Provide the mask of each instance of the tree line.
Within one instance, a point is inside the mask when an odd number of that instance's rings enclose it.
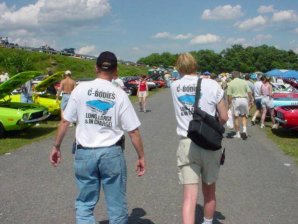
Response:
[[[216,53],[212,50],[205,50],[193,51],[189,52],[196,58],[200,71],[209,71],[215,73],[238,71],[245,73],[249,73],[258,71],[265,72],[274,69],[285,69],[298,70],[298,54],[291,50],[287,51],[278,49],[271,46],[263,45],[256,47],[247,47],[245,48],[241,45],[234,45],[230,48],[224,49],[220,53]],[[165,52],[160,54],[154,53],[146,57],[139,59],[137,63],[142,63],[151,66],[163,66],[166,68],[174,65],[179,54],[172,54],[168,52]]]

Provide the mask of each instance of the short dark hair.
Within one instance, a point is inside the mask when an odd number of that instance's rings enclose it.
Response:
[[[245,80],[249,80],[250,78],[250,74],[246,74],[245,76]]]
[[[107,51],[105,51],[100,54],[97,59],[96,64],[99,69],[103,71],[111,72],[117,69],[117,59],[114,53]]]

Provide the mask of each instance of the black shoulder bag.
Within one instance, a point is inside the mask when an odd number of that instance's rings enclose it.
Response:
[[[205,149],[214,151],[218,150],[222,148],[221,144],[223,138],[223,134],[225,130],[224,128],[215,117],[210,115],[204,111],[199,108],[199,101],[201,89],[201,83],[202,79],[199,78],[197,83],[195,99],[194,107],[193,120],[189,124],[187,137],[191,139],[194,143],[201,147]]]

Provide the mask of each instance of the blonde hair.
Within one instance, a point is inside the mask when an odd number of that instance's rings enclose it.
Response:
[[[196,73],[197,69],[198,66],[196,61],[194,57],[189,53],[184,53],[180,54],[176,62],[175,66],[179,73],[184,75],[187,74],[191,74]]]

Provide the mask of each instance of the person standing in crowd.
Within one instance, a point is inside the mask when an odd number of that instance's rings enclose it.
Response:
[[[164,75],[164,76],[166,83],[167,88],[170,88],[171,84],[171,78],[170,80],[171,76],[169,72],[166,72]]]
[[[27,81],[25,84],[24,83],[21,87],[21,93],[20,98],[21,96],[21,102],[24,103],[31,103],[29,104],[33,103],[33,97],[32,99],[33,91],[33,85],[32,80]]]
[[[63,113],[66,108],[68,102],[70,97],[71,92],[72,92],[76,85],[76,83],[71,77],[71,72],[70,70],[66,70],[64,74],[64,79],[61,81],[60,86],[58,90],[56,96],[57,101],[62,92],[61,107],[61,118],[63,117]]]
[[[251,91],[252,95],[252,99],[254,100],[254,85],[250,80],[250,74],[246,74],[245,76],[245,80],[247,83]],[[249,110],[248,108],[249,112],[249,114],[253,106],[253,100],[251,104],[249,104]]]
[[[270,78],[268,77],[264,77],[262,81],[263,83],[261,87],[261,92],[260,90],[262,97],[261,101],[262,107],[261,126],[261,128],[264,128],[265,126],[264,124],[267,111],[269,111],[271,117],[272,123],[272,129],[276,129],[278,127],[276,123],[275,124],[274,111],[274,107],[272,95],[272,86],[270,83]]]
[[[138,176],[144,175],[145,171],[145,163],[143,145],[139,130],[140,122],[126,93],[111,83],[112,79],[117,73],[117,59],[113,52],[106,51],[101,53],[97,59],[96,64],[97,79],[82,83],[75,88],[71,95],[67,106],[64,112],[64,117],[60,123],[50,156],[50,161],[55,168],[61,161],[61,157],[60,146],[65,135],[70,122],[77,122],[76,133],[76,140],[74,164],[75,176],[78,192],[75,204],[76,210],[76,223],[81,224],[85,223],[96,224],[93,211],[99,199],[101,184],[104,191],[109,219],[110,224],[128,224],[128,212],[126,194],[127,170],[124,156],[123,139],[124,131],[127,131],[138,156],[135,169]]]
[[[248,109],[250,104],[252,104],[253,100],[251,91],[246,81],[239,78],[241,73],[237,71],[233,71],[235,72],[232,72],[232,76],[233,80],[228,84],[227,92],[229,109],[230,108],[231,108],[234,118],[234,126],[236,133],[233,137],[236,138],[241,138],[240,131],[240,117],[242,121],[243,134],[245,139],[247,138],[247,117],[249,113]]]
[[[212,151],[204,149],[192,142],[187,136],[188,125],[192,118],[193,105],[195,101],[195,95],[198,78],[196,73],[197,69],[197,64],[193,56],[187,52],[179,56],[176,63],[176,67],[183,78],[172,83],[171,89],[177,124],[177,133],[180,138],[177,154],[177,161],[179,181],[183,186],[183,195],[182,216],[183,224],[195,224],[195,211],[197,203],[198,191],[198,185],[201,179],[202,188],[204,199],[204,220],[203,224],[212,224],[214,214],[216,206],[216,201],[215,190],[220,166],[221,150],[216,151]],[[218,111],[219,120],[223,125],[228,119],[227,110],[223,98],[224,92],[216,81],[209,79],[202,79],[201,90],[201,97],[199,103],[199,107],[210,115],[215,116],[216,111]]]
[[[200,76],[200,78],[208,78],[209,79],[211,75],[212,74],[208,71],[204,71]]]
[[[262,98],[261,93],[261,87],[263,83],[262,82],[264,78],[262,75],[254,84],[254,100],[256,108],[256,110],[252,118],[251,123],[253,125],[255,125],[256,119],[259,114],[261,114],[262,110],[262,106],[261,101]]]
[[[146,76],[144,75],[142,75],[138,85],[137,95],[139,100],[139,111],[142,112],[147,112],[146,109],[146,104],[148,93],[148,85],[146,79],[145,81]]]
[[[115,86],[123,89],[124,88],[124,84],[122,79],[117,75],[118,76],[113,77],[112,82],[113,85]]]

